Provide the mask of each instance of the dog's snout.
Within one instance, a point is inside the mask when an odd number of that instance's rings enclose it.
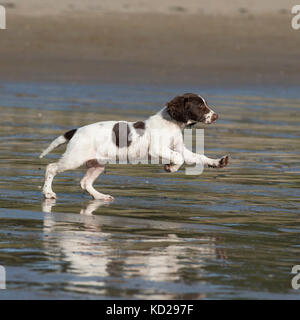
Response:
[[[211,120],[212,122],[218,119],[218,114],[214,113],[213,114],[211,117]]]

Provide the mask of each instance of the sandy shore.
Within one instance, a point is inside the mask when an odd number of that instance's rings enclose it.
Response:
[[[87,13],[94,13],[98,14],[107,13],[153,13],[176,14],[180,13],[210,15],[228,15],[230,16],[242,13],[246,13],[255,15],[260,14],[273,14],[291,12],[290,8],[296,4],[294,0],[202,0],[112,0],[51,0],[51,4],[43,0],[7,0],[1,2],[7,7],[14,10],[15,13],[39,16],[67,14],[68,15]]]
[[[147,8],[146,1],[138,1],[142,4],[133,10],[135,1],[118,0],[116,9],[106,1],[87,1],[88,5],[83,10],[81,1],[66,1],[51,10],[37,0],[27,0],[25,3],[14,1],[7,5],[7,30],[0,30],[0,79],[5,80],[84,81],[146,83],[185,83],[222,85],[230,83],[237,84],[299,84],[300,76],[300,31],[296,31],[291,28],[290,6],[282,5],[289,1],[261,1],[247,1],[248,7],[244,5],[245,1],[226,1],[226,5],[217,6],[215,1],[204,9],[203,1],[187,1],[185,6],[180,6],[180,1],[153,1]],[[251,9],[250,3],[258,5]]]

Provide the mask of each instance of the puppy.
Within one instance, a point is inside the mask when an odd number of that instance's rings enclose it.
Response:
[[[69,131],[55,139],[40,156],[41,158],[60,145],[68,143],[66,150],[59,161],[48,165],[46,169],[43,191],[44,198],[56,198],[56,194],[52,190],[52,181],[56,174],[68,170],[75,169],[86,163],[87,171],[80,183],[81,188],[87,192],[95,199],[109,201],[114,200],[112,196],[100,193],[94,189],[93,184],[96,179],[104,170],[107,163],[128,163],[136,163],[151,159],[162,159],[165,164],[165,171],[170,172],[176,172],[184,162],[189,165],[196,164],[216,168],[226,167],[230,158],[226,155],[219,159],[211,159],[205,156],[191,152],[184,145],[182,132],[185,127],[193,125],[199,122],[210,124],[218,118],[217,114],[207,106],[206,101],[201,96],[191,93],[186,93],[173,99],[160,111],[144,121],[131,122],[121,121],[102,121]]]

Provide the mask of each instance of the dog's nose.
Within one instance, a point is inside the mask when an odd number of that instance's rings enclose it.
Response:
[[[218,119],[218,115],[216,113],[212,113],[214,114],[211,116],[211,121],[213,122]]]

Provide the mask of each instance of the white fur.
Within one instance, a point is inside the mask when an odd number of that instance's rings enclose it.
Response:
[[[41,154],[39,157],[42,158],[47,154],[51,152],[52,150],[61,145],[67,142],[68,141],[64,136],[60,136],[53,141],[51,143]]]

